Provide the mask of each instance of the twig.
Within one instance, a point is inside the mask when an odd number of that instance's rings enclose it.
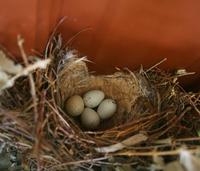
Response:
[[[58,168],[71,165],[76,165],[84,163],[91,163],[103,160],[108,159],[108,157],[101,157],[99,158],[89,159],[83,160],[75,161],[64,163],[57,165],[54,166],[50,168],[48,168],[49,171],[53,171],[57,169],[55,168]]]
[[[26,76],[31,72],[39,68],[41,69],[45,68],[50,61],[50,59],[45,59],[47,60],[42,60],[38,61],[31,65],[30,65],[22,70],[22,71],[17,74],[9,79],[6,83],[2,88],[3,89],[9,88],[12,87],[17,79],[22,76]]]
[[[157,151],[143,152],[129,151],[125,152],[121,152],[113,154],[110,155],[117,156],[156,156],[154,155],[159,156],[170,156],[179,155],[180,153],[183,149],[177,149],[177,150],[161,151]],[[187,149],[187,151],[191,153],[195,153],[199,152],[199,148],[195,148],[197,149]]]
[[[70,42],[73,42],[71,41],[77,37],[77,36],[86,31],[91,30],[93,29],[91,28],[86,28],[82,30],[81,30],[70,38],[65,44],[64,46],[65,48],[68,44],[69,45]]]
[[[189,138],[180,138],[175,140],[176,142],[180,142],[193,141],[200,141],[200,137],[193,137]]]
[[[37,97],[36,92],[35,85],[33,77],[31,73],[28,74],[28,75],[30,87],[31,95],[32,95],[34,114],[35,117],[34,118],[35,123],[37,123],[38,118],[39,118],[38,114],[37,103]],[[23,46],[24,40],[25,39],[22,39],[20,35],[16,38],[18,38],[18,45],[24,62],[26,67],[28,67],[29,63],[28,64],[28,59]],[[35,142],[36,146],[37,151],[36,149],[37,163],[37,171],[40,171],[41,170],[40,165],[40,156],[38,148],[39,146],[39,141],[37,137]]]
[[[58,28],[66,19],[68,17],[64,16],[65,17],[61,18],[59,22],[58,22],[53,30],[53,31],[50,36],[45,49],[45,58],[48,58],[48,56],[47,53],[48,55],[49,46],[52,41],[52,39],[53,39]]]
[[[164,58],[164,59],[154,65],[145,71],[148,72],[159,65],[167,60],[167,58]]]
[[[24,132],[20,131],[15,128],[14,128],[7,126],[0,126],[0,128],[2,131],[6,131],[11,132],[18,136],[22,137],[31,142],[34,142],[34,140],[32,136],[30,135],[28,135]]]
[[[29,82],[31,90],[30,89],[32,97],[34,106],[35,120],[36,123],[38,115],[37,106],[37,99],[35,85],[33,77],[31,73],[28,74],[29,80]],[[24,38],[23,40],[19,34],[18,39],[18,44],[22,57],[26,67],[28,67],[28,65],[29,65],[27,56],[24,50],[23,44],[24,42]]]

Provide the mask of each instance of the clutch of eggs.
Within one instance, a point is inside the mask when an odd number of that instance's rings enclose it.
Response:
[[[67,114],[74,117],[80,116],[81,120],[81,124],[86,128],[91,130],[92,129],[96,129],[100,125],[100,121],[103,120],[107,119],[113,116],[117,109],[117,105],[115,101],[112,99],[104,99],[105,95],[103,91],[97,90],[92,90],[87,92],[83,95],[83,99],[81,96],[77,95],[72,96],[68,99],[65,101],[64,108]]]

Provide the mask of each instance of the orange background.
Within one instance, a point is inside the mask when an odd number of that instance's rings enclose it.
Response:
[[[68,17],[60,28],[66,42],[78,32],[87,28],[91,28],[75,37],[71,43],[71,45],[87,56],[96,63],[91,66],[91,69],[95,70],[99,73],[109,73],[113,71],[115,67],[127,67],[131,69],[137,69],[142,63],[145,67],[149,67],[166,57],[169,59],[161,67],[167,69],[185,68],[190,71],[195,71],[198,73],[193,77],[186,77],[187,83],[199,86],[200,60],[200,1],[198,0],[112,0],[8,0],[4,1],[0,0],[0,42],[10,51],[16,55],[20,54],[16,42],[16,37],[19,33],[26,39],[26,50],[35,49],[42,52],[48,37],[55,25],[64,16]]]

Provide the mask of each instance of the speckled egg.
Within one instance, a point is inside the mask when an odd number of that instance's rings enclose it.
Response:
[[[94,108],[98,106],[104,98],[105,96],[104,92],[99,90],[91,90],[84,94],[83,99],[85,106],[89,107],[90,108]]]
[[[99,116],[96,111],[90,108],[85,108],[82,114],[81,115],[81,122],[84,127],[91,130],[98,128],[99,124],[100,124],[100,120]]]
[[[80,115],[83,112],[84,108],[84,103],[82,97],[78,95],[75,95],[66,100],[65,104],[64,105],[64,106],[66,113],[70,115],[75,117],[76,116]]]
[[[104,120],[105,119],[107,119],[111,117],[115,113],[117,109],[117,105],[115,101],[111,99],[106,99],[102,101],[97,109],[97,112],[100,118]]]

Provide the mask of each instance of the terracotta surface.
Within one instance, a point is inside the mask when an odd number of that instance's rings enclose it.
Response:
[[[64,36],[65,40],[68,40],[81,30],[87,29],[74,38],[70,43],[72,45],[95,62],[90,68],[100,73],[109,73],[113,71],[115,67],[128,67],[132,69],[138,68],[142,63],[146,68],[151,66],[165,57],[169,60],[160,66],[167,69],[184,68],[189,70],[196,71],[197,75],[193,78],[189,77],[185,79],[189,84],[192,83],[199,87],[200,59],[200,24],[199,20],[200,12],[200,0],[163,0],[161,1],[155,0],[65,0],[7,0],[5,1],[0,1],[0,42],[15,54],[18,54],[18,49],[16,43],[16,38],[17,34],[24,35],[26,42],[26,47],[29,51],[33,48],[39,51],[42,51],[48,37],[53,28],[61,17],[66,16],[66,20],[60,29]]]

